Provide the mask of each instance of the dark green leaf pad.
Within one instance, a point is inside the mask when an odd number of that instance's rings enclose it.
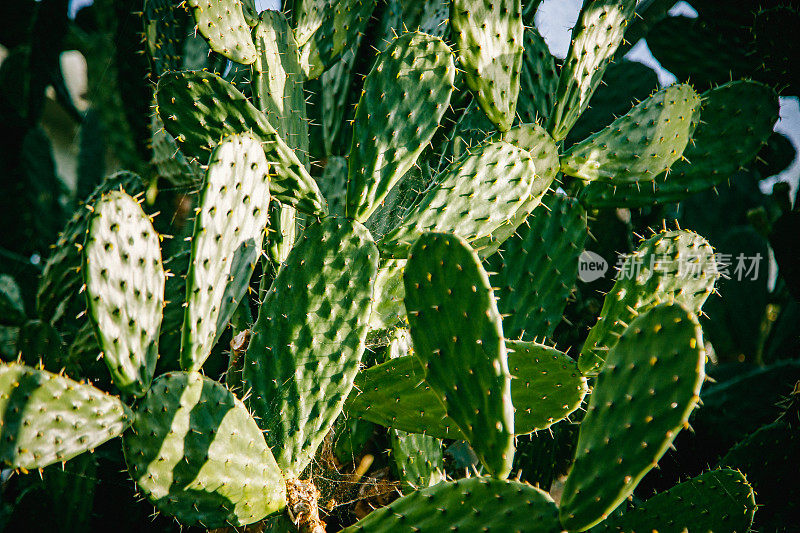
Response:
[[[704,238],[690,231],[674,230],[659,233],[642,242],[637,250],[625,258],[622,263],[613,289],[606,295],[598,321],[592,328],[584,344],[579,357],[579,367],[584,374],[593,374],[602,366],[606,353],[615,343],[618,337],[636,316],[663,302],[679,302],[698,315],[707,298],[713,291],[719,275],[712,248]]]
[[[161,512],[176,517],[184,526],[199,524],[207,528],[244,525],[255,522],[285,507],[285,485],[279,468],[259,428],[242,402],[221,384],[194,372],[173,372],[159,376],[136,410],[133,425],[123,436],[123,448],[130,475],[144,494]]]
[[[506,344],[509,354],[509,367],[512,377],[511,389],[512,399],[517,399],[514,405],[515,413],[515,425],[517,420],[521,422],[520,427],[516,429],[517,434],[528,433],[549,428],[552,424],[565,419],[579,408],[588,391],[586,378],[581,375],[574,360],[555,348],[532,342],[506,340]]]
[[[589,207],[635,207],[673,202],[726,181],[752,161],[771,135],[778,116],[779,107],[777,93],[768,86],[758,82],[741,80],[728,83],[701,94],[702,104],[699,123],[683,155],[684,159],[675,163],[667,174],[660,176],[650,184],[620,183],[609,184],[598,182],[591,183],[580,192],[579,199]]]
[[[564,139],[579,117],[588,105],[592,95],[599,84],[607,66],[623,39],[625,28],[633,16],[636,0],[617,1],[613,0],[590,0],[584,3],[572,33],[572,38],[568,53],[560,73],[555,105],[548,120],[547,129],[556,141]]]
[[[537,174],[536,161],[529,152],[503,141],[481,145],[472,154],[453,163],[441,174],[435,178],[435,183],[420,201],[410,209],[398,227],[384,236],[380,243],[381,251],[396,258],[403,258],[416,240],[426,231],[454,233],[468,242],[489,238],[495,230],[508,223],[508,219],[536,193],[542,194],[550,182]]]
[[[356,109],[353,139],[350,153],[346,212],[348,216],[364,223],[381,203],[389,192],[415,163],[425,147],[430,143],[443,116],[449,105],[454,86],[455,72],[454,57],[448,46],[439,38],[415,32],[405,34],[393,40],[379,57],[364,83],[364,88]]]
[[[445,469],[442,444],[442,440],[431,436],[413,433],[408,433],[401,430],[390,430],[392,454],[399,476],[411,491],[438,484],[445,479]]]
[[[410,253],[404,272],[405,304],[416,355],[425,367],[426,380],[442,403],[447,413],[456,423],[488,470],[496,477],[504,478],[509,474],[513,458],[514,413],[511,399],[510,378],[501,320],[488,276],[481,265],[479,258],[466,241],[454,235],[425,233],[417,241]]]
[[[250,29],[244,15],[241,0],[187,0],[186,5],[192,8],[198,30],[207,40],[214,51],[237,63],[244,64],[252,64],[256,58],[256,50],[250,34]]]
[[[557,506],[546,492],[523,483],[480,477],[473,477],[447,483],[443,483],[417,491],[395,501],[390,505],[374,511],[363,519],[341,533],[437,533],[446,530],[470,532],[485,531],[512,531],[516,533],[557,533],[562,531],[557,518]]]
[[[454,421],[449,417],[426,381],[424,368],[416,357],[400,357],[360,372],[354,385],[358,393],[347,400],[347,411],[351,414],[382,425],[413,433],[424,433],[437,438],[461,439],[465,438]],[[517,436],[545,429],[568,416],[578,408],[587,392],[586,381],[571,358],[553,348],[530,342],[506,341],[509,370],[511,374],[511,395],[514,407],[514,429]]]
[[[252,389],[249,404],[257,416],[271,446],[277,450],[277,462],[289,474],[298,476],[309,463],[339,414],[350,391],[364,351],[374,282],[378,267],[378,252],[369,232],[357,222],[329,217],[308,227],[295,244],[263,301],[246,356],[243,373],[246,389]]]
[[[519,228],[516,234],[504,242],[502,254],[495,254],[488,259],[488,270],[496,273],[490,277],[493,285],[497,287],[498,307],[504,317],[503,324],[504,334],[509,338],[543,339],[551,337],[561,318],[577,279],[579,262],[588,234],[586,213],[577,200],[558,194],[545,195],[542,207],[534,211]]]
[[[255,264],[260,255],[269,213],[269,193],[268,164],[258,140],[249,134],[227,136],[213,152],[209,163],[204,186],[200,193],[199,208],[195,219],[190,266],[186,280],[186,307],[183,324],[180,363],[184,370],[199,370],[234,311],[246,293]]]
[[[734,446],[719,462],[719,466],[737,469],[746,474],[758,497],[759,508],[754,529],[765,531],[786,531],[785,527],[795,522],[795,518],[800,510],[800,504],[797,497],[800,492],[800,482],[796,475],[800,458],[800,435],[797,430],[797,420],[787,420],[788,411],[780,420],[763,426],[750,434],[743,440]]]
[[[88,315],[94,325],[99,344],[115,385],[123,392],[140,397],[146,392],[152,379],[158,357],[158,345],[164,302],[165,275],[161,259],[160,239],[147,216],[135,199],[120,191],[108,193],[95,203],[89,224],[84,250],[83,274],[86,285]]]
[[[182,66],[183,45],[187,34],[188,19],[189,15],[183,7],[171,0],[145,0],[142,16],[144,25],[144,38],[147,50],[154,68],[154,73],[157,77],[170,70],[180,70]]]
[[[533,210],[537,207],[557,176],[559,169],[559,160],[558,147],[549,134],[539,124],[521,124],[501,134],[495,133],[489,140],[502,140],[523,150],[530,154],[533,159],[536,172],[536,177],[529,196],[517,209],[513,215],[493,231],[490,236],[471,243],[482,258],[488,257],[496,252],[505,241],[517,232],[518,228],[524,223]]]
[[[85,309],[85,298],[78,294],[84,281],[80,271],[83,256],[82,249],[93,204],[105,193],[115,190],[122,190],[131,195],[136,195],[144,191],[144,185],[140,177],[134,173],[122,171],[110,176],[101,183],[85,201],[86,208],[77,210],[59,236],[51,253],[46,262],[37,293],[37,312],[42,319],[54,323],[58,322],[62,317],[71,319]]]
[[[614,184],[622,182],[645,182],[652,181],[665,172],[681,157],[700,118],[700,98],[688,84],[670,86],[657,92],[634,107],[625,115],[617,119],[607,127],[567,150],[561,158],[561,172],[588,182],[597,180]]]
[[[669,447],[677,434],[687,423],[689,415],[698,402],[700,389],[704,378],[705,353],[700,325],[692,312],[679,304],[663,304],[639,315],[624,332],[617,343],[608,353],[605,366],[598,376],[585,416],[581,423],[575,461],[565,484],[560,511],[561,522],[569,531],[583,531],[603,520],[630,495],[644,475],[654,467]]]
[[[300,48],[307,79],[315,79],[334,64],[341,56],[357,42],[358,37],[364,33],[373,11],[377,4],[377,0],[302,0],[296,2],[294,18],[297,22],[295,37]]]
[[[12,468],[32,469],[41,468],[56,462],[66,461],[99,445],[121,434],[131,422],[133,416],[129,408],[117,398],[106,394],[91,386],[76,382],[63,376],[13,363],[0,365],[0,461]]]
[[[326,212],[325,202],[316,183],[296,154],[270,124],[265,115],[257,109],[231,84],[212,73],[200,71],[170,72],[160,78],[156,94],[158,110],[167,131],[175,137],[184,153],[203,162],[207,161],[209,152],[225,135],[251,132],[262,141],[262,147],[270,164],[270,193],[278,201],[293,206],[306,213],[316,215]]]
[[[675,486],[665,492],[652,496],[645,503],[626,511],[620,516],[615,516],[602,523],[597,529],[606,532],[636,532],[657,531],[661,533],[681,533],[687,531],[723,533],[740,533],[749,531],[756,508],[754,491],[743,474],[730,468],[710,471]]]
[[[517,112],[522,123],[530,123],[541,122],[547,118],[555,104],[555,95],[558,85],[558,75],[555,64],[555,60],[543,38],[536,29],[532,28],[525,28],[524,35],[524,51],[520,83],[520,92],[517,104]]]
[[[488,118],[502,131],[509,130],[514,122],[520,83],[520,74],[524,49],[522,12],[520,0],[497,0],[489,2],[482,0],[451,0],[450,20],[454,40],[458,49],[460,65],[464,70],[466,84],[473,93]]]

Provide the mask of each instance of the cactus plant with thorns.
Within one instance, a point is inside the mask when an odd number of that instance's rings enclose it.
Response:
[[[769,482],[748,451],[770,447],[763,436],[772,431],[794,447],[790,418],[755,431],[712,469],[682,470],[684,480],[651,496],[639,487],[704,411],[699,408],[715,355],[703,332],[705,303],[716,290],[722,266],[709,238],[667,223],[627,251],[601,303],[586,295],[588,282],[577,282],[587,245],[607,243],[634,212],[641,222],[670,218],[668,207],[726,183],[767,150],[779,108],[775,83],[785,62],[770,41],[761,80],[736,79],[697,90],[686,80],[651,91],[644,76],[625,77],[638,68],[620,57],[630,41],[670,27],[659,2],[585,0],[564,61],[556,61],[532,21],[539,2],[512,0],[294,0],[281,11],[257,11],[254,0],[144,0],[140,14],[155,84],[148,180],[124,171],[102,181],[68,222],[40,275],[34,320],[29,321],[13,278],[2,278],[3,324],[19,329],[18,358],[0,365],[0,459],[11,472],[41,471],[44,484],[59,479],[50,464],[76,465],[93,484],[85,499],[104,487],[97,456],[123,467],[138,496],[185,527],[311,532],[458,531],[748,531],[757,506],[751,478],[769,495]],[[153,208],[172,188],[187,192],[166,220]],[[335,484],[350,484],[369,512],[336,501]],[[92,502],[70,510],[76,530],[89,530]],[[754,33],[776,14],[754,10]],[[565,315],[591,326],[586,332],[562,320]]]

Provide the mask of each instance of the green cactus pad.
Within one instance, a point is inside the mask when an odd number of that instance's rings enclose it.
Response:
[[[537,177],[532,188],[530,196],[519,206],[513,215],[494,230],[488,237],[476,241],[471,244],[482,258],[488,257],[495,253],[507,239],[514,235],[541,201],[545,194],[556,178],[559,170],[558,146],[544,129],[537,124],[521,124],[502,134],[495,133],[489,140],[501,140],[526,151],[533,159]]]
[[[320,86],[326,88],[318,94],[321,101],[320,110],[324,144],[325,154],[338,154],[343,153],[344,149],[341,145],[345,144],[343,137],[349,134],[349,127],[343,127],[354,111],[351,106],[351,101],[354,97],[352,87],[356,57],[356,51],[361,39],[360,36],[355,46],[343,54],[342,58],[323,73],[319,79]]]
[[[634,532],[657,531],[661,533],[678,533],[689,531],[723,533],[740,533],[749,531],[756,509],[756,504],[754,492],[744,475],[738,471],[727,469],[710,471],[679,484],[664,492],[651,497],[644,503],[617,516],[612,517],[598,526],[598,531],[613,532]]]
[[[764,531],[783,531],[786,525],[793,523],[800,509],[797,496],[800,492],[800,482],[796,475],[800,450],[800,437],[796,425],[797,420],[788,420],[787,413],[778,421],[762,426],[733,447],[729,451],[719,462],[719,466],[735,468],[746,474],[757,495],[759,508],[756,518],[755,528]]]
[[[122,171],[110,176],[101,183],[85,201],[86,208],[77,210],[59,236],[52,251],[45,264],[37,294],[37,312],[41,318],[52,323],[58,322],[62,317],[71,319],[85,309],[85,298],[78,293],[84,281],[80,271],[82,260],[82,249],[91,213],[90,209],[103,194],[115,190],[122,190],[131,195],[136,195],[144,191],[144,186],[140,177],[134,173]]]
[[[256,59],[256,50],[250,34],[250,29],[244,14],[241,0],[187,0],[186,5],[192,8],[198,30],[208,41],[213,50],[231,60],[241,64],[252,64]]]
[[[414,433],[424,433],[437,438],[460,439],[465,438],[453,420],[449,417],[426,381],[424,368],[416,357],[400,357],[360,372],[354,384],[358,393],[347,400],[347,411],[351,414],[382,425]],[[568,416],[578,408],[587,392],[586,379],[580,374],[574,361],[556,349],[534,343],[506,340],[509,370],[511,374],[511,395],[515,411],[514,429],[517,436],[545,429]]]
[[[186,155],[205,162],[211,149],[226,135],[251,132],[261,139],[263,148],[270,166],[270,193],[275,199],[312,215],[317,215],[325,212],[325,202],[314,180],[298,157],[270,124],[264,114],[259,111],[232,85],[214,74],[200,71],[170,72],[160,78],[156,94],[159,113],[168,132],[173,135]]]
[[[412,490],[419,489],[434,485],[444,480],[445,472],[442,444],[442,440],[428,435],[409,433],[399,430],[390,430],[392,453],[396,467],[402,481]]]
[[[652,181],[667,170],[681,157],[700,118],[700,98],[688,84],[670,86],[655,93],[605,128],[567,150],[561,158],[561,172],[588,182],[597,180],[614,184],[622,182]]]
[[[502,253],[491,256],[488,260],[488,270],[497,273],[491,276],[492,285],[498,288],[498,307],[504,318],[502,325],[507,338],[550,338],[561,319],[569,297],[574,287],[578,273],[579,257],[584,250],[584,245],[588,236],[586,213],[576,200],[557,194],[550,194],[544,198],[542,207],[530,215],[514,236],[505,241]]]
[[[606,352],[611,348],[628,325],[638,315],[663,302],[680,302],[694,313],[699,315],[704,303],[713,290],[719,274],[714,257],[714,251],[705,239],[696,233],[684,229],[659,233],[642,242],[637,250],[623,260],[614,287],[606,296],[598,321],[591,330],[578,359],[578,365],[584,374],[594,374],[603,364]]]
[[[466,532],[481,531],[512,531],[522,533],[557,533],[561,531],[557,516],[557,506],[546,492],[523,483],[476,477],[440,484],[411,493],[387,506],[372,512],[364,519],[346,529],[341,533],[436,533],[447,529]]]
[[[294,17],[297,22],[295,33],[296,40],[301,49],[304,70],[308,79],[315,79],[339,59],[341,55],[355,44],[359,36],[364,33],[378,0],[301,0],[295,3],[295,12]]]
[[[352,386],[365,346],[372,293],[378,266],[378,252],[367,230],[357,222],[329,217],[308,227],[295,244],[262,303],[244,363],[245,390],[252,389],[249,404],[257,416],[270,444],[277,452],[278,464],[289,474],[298,476],[309,463],[339,414]]]
[[[550,115],[547,125],[548,130],[556,141],[564,139],[579,117],[587,107],[594,92],[600,83],[606,68],[623,39],[625,28],[633,16],[636,1],[590,0],[584,3],[572,32],[572,38],[569,50],[560,73],[555,105]]]
[[[33,469],[42,468],[52,463],[65,461],[94,448],[122,433],[132,420],[131,410],[117,398],[106,394],[94,387],[76,382],[63,376],[14,363],[0,365],[0,455],[0,461],[13,468]]]
[[[412,244],[426,231],[452,232],[469,242],[488,237],[501,226],[506,225],[509,218],[530,199],[542,193],[549,186],[550,180],[537,174],[536,161],[529,152],[503,141],[498,141],[478,148],[470,155],[452,164],[441,174],[435,178],[435,183],[420,201],[410,209],[399,226],[384,236],[380,243],[382,253],[398,258],[405,257]]]
[[[555,103],[555,95],[558,84],[558,75],[555,64],[555,60],[543,38],[536,29],[532,28],[525,28],[524,35],[524,51],[520,83],[520,92],[517,104],[517,111],[522,123],[533,123],[547,119]]]
[[[350,152],[346,214],[361,222],[366,221],[396,184],[415,163],[425,147],[429,144],[450,102],[455,75],[454,57],[448,46],[440,39],[420,33],[409,33],[396,38],[379,57],[367,78],[356,111],[352,146]]]
[[[123,192],[116,191],[108,193],[95,203],[89,224],[84,250],[83,274],[86,285],[88,315],[95,327],[95,332],[106,363],[116,386],[125,393],[141,396],[146,392],[151,382],[158,356],[158,343],[164,303],[165,275],[161,260],[160,240],[149,218],[134,199]]]
[[[284,14],[278,11],[266,10],[261,15],[258,24],[253,31],[257,53],[257,57],[252,67],[252,83],[256,104],[266,116],[267,120],[280,135],[289,147],[293,149],[301,162],[308,168],[308,124],[302,72],[297,44],[294,39],[292,30]]]
[[[374,330],[393,327],[403,320],[406,315],[404,300],[404,288],[402,274],[406,264],[406,260],[388,259],[381,263],[376,277],[372,309],[370,316],[370,328]]]
[[[581,423],[575,461],[565,484],[560,511],[561,522],[569,531],[583,531],[603,520],[630,495],[644,475],[655,466],[688,420],[689,415],[698,402],[701,384],[705,378],[704,365],[706,356],[700,326],[694,314],[680,304],[664,304],[651,309],[634,320],[610,351],[591,395],[587,412]]]
[[[465,435],[478,456],[492,475],[503,478],[509,474],[513,457],[514,417],[506,353],[500,317],[488,277],[475,253],[465,241],[453,235],[425,233],[417,241],[410,253],[404,272],[405,304],[416,355],[425,366],[426,380],[442,403],[446,411]]]
[[[778,117],[778,96],[772,88],[755,81],[734,81],[701,94],[702,105],[699,124],[683,154],[684,159],[675,163],[667,174],[648,184],[603,183],[593,182],[581,191],[578,198],[588,207],[634,207],[678,201],[694,193],[711,188],[727,180],[752,161],[772,133],[774,125]]]
[[[474,94],[481,108],[501,132],[509,130],[514,122],[520,83],[520,74],[524,49],[523,36],[524,30],[520,0],[498,0],[491,2],[480,0],[451,0],[450,20],[454,39],[458,49],[460,64],[464,71],[467,85]]]
[[[199,370],[210,353],[211,349],[247,290],[255,264],[260,255],[269,213],[268,209],[270,200],[267,162],[258,140],[249,134],[228,136],[217,146],[211,157],[204,186],[200,194],[199,209],[195,219],[191,260],[186,282],[186,307],[182,332],[181,355],[181,367],[185,370]]]
[[[346,199],[347,179],[347,158],[338,156],[330,156],[327,161],[322,175],[320,179],[320,187],[324,192],[325,197],[329,202],[328,207],[331,214],[339,216],[344,216]]]
[[[26,315],[19,286],[13,277],[6,274],[0,274],[0,324],[5,325],[21,325],[25,320]]]
[[[195,373],[175,372],[160,375],[136,410],[133,425],[123,436],[123,448],[130,475],[144,494],[161,512],[175,517],[184,525],[200,525],[209,528],[250,524],[285,507],[285,487],[281,472],[257,425],[242,402],[221,384]]]

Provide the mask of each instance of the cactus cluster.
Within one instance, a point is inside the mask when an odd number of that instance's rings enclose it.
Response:
[[[674,32],[694,32],[706,51],[720,44],[703,1],[693,23],[670,17],[658,2],[585,0],[565,59],[557,62],[533,24],[538,2],[514,0],[294,0],[278,11],[257,11],[254,0],[142,0],[140,14],[155,89],[147,94],[150,160],[141,162],[145,177],[119,171],[100,182],[63,228],[32,292],[20,290],[25,278],[0,273],[0,325],[13,342],[0,367],[0,459],[5,469],[0,527],[20,528],[32,506],[25,494],[56,488],[90,500],[61,511],[71,531],[95,530],[112,517],[124,531],[145,527],[125,505],[161,514],[189,528],[253,527],[260,531],[345,532],[527,531],[747,531],[753,527],[790,531],[795,498],[784,504],[773,479],[796,457],[800,368],[794,360],[742,374],[741,360],[771,364],[792,341],[791,320],[798,318],[796,247],[782,232],[795,227],[797,211],[782,188],[745,216],[754,251],[774,247],[781,278],[768,311],[766,285],[754,353],[730,355],[742,330],[714,294],[725,282],[722,233],[689,208],[700,196],[786,159],[772,133],[778,113],[777,82],[792,90],[786,58],[764,31],[779,15],[798,18],[793,7],[754,8],[746,18],[726,11],[714,24],[731,26],[765,57],[757,79],[693,79],[700,59],[679,49]],[[679,82],[658,90],[636,64],[621,59],[630,42],[653,35],[654,52],[675,64]],[[615,278],[594,283],[578,275],[590,251],[623,251]],[[130,503],[108,503],[113,486],[133,480]],[[662,226],[634,244],[633,229]],[[747,393],[755,398],[748,414],[739,410]],[[703,449],[694,465],[681,455]],[[780,482],[799,496],[796,481]],[[40,483],[23,474],[39,469]]]

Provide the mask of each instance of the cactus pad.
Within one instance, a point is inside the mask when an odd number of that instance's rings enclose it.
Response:
[[[367,220],[389,192],[415,163],[425,147],[430,143],[442,117],[450,104],[455,74],[454,55],[441,39],[418,33],[409,33],[396,38],[379,57],[364,83],[364,89],[356,110],[353,140],[350,153],[347,200],[347,215],[362,222]],[[386,124],[396,125],[387,129]]]
[[[399,258],[404,257],[415,240],[426,231],[443,232],[452,232],[469,242],[488,237],[499,227],[507,223],[508,219],[537,192],[541,193],[549,184],[549,180],[538,175],[534,160],[529,152],[505,142],[499,141],[478,147],[472,154],[453,163],[441,174],[435,178],[435,183],[420,201],[412,207],[398,227],[385,235],[380,244],[382,252]]]
[[[314,180],[298,157],[270,124],[263,113],[257,109],[231,84],[211,73],[198,71],[170,72],[160,78],[156,94],[158,110],[168,132],[173,135],[186,155],[205,162],[211,149],[226,135],[251,132],[260,139],[270,167],[270,192],[275,199],[310,214],[320,214],[325,212],[325,202]]]
[[[623,39],[625,28],[633,16],[636,0],[590,0],[584,3],[572,32],[572,40],[559,77],[559,82],[556,94],[556,103],[549,118],[547,129],[556,141],[564,139],[579,117],[588,105],[592,95],[600,83],[606,68]]]
[[[405,303],[416,354],[425,368],[426,380],[442,402],[448,415],[455,421],[489,471],[498,478],[508,476],[513,458],[513,438],[514,418],[506,353],[500,317],[488,277],[475,253],[464,240],[452,235],[424,233],[412,248],[404,273]]]
[[[132,420],[131,410],[117,398],[106,394],[94,387],[76,382],[63,376],[14,363],[0,364],[0,454],[0,461],[13,468],[31,469],[44,467],[55,462],[66,461],[77,455],[90,450],[122,433]]]
[[[561,529],[558,522],[556,505],[546,492],[523,483],[478,477],[443,483],[411,493],[387,506],[372,512],[364,519],[346,529],[341,533],[434,533],[449,529],[453,531],[512,531],[522,533],[558,533]]]
[[[301,49],[303,65],[307,79],[315,79],[337,61],[341,55],[355,44],[359,36],[364,32],[378,0],[303,0],[296,3],[295,19],[298,23],[294,33]]]
[[[678,533],[686,531],[712,531],[716,533],[739,533],[749,531],[756,509],[756,503],[753,489],[741,472],[728,469],[710,471],[677,485],[666,491],[651,497],[644,503],[627,511],[619,517],[611,518],[598,526],[598,531],[619,532],[657,531],[661,533]]]
[[[424,433],[438,438],[461,439],[465,438],[453,420],[449,417],[426,381],[424,368],[416,357],[401,357],[370,368],[358,374],[355,384],[358,393],[347,400],[347,411],[351,414],[382,425],[414,433]],[[568,416],[578,408],[587,392],[586,379],[580,374],[574,361],[554,348],[527,342],[506,341],[509,370],[511,374],[511,395],[514,408],[514,429],[517,436],[545,429]]]
[[[357,222],[330,217],[308,227],[295,244],[262,303],[244,363],[245,389],[253,389],[249,404],[259,418],[271,446],[277,450],[277,462],[288,474],[300,475],[329,431],[352,387],[365,346],[371,299],[378,266],[378,252],[367,230]]]
[[[105,360],[114,382],[121,391],[138,396],[144,395],[150,385],[158,356],[158,343],[164,303],[165,275],[161,260],[160,240],[149,218],[133,198],[124,193],[117,191],[105,195],[95,203],[89,225],[84,251],[83,273],[86,285],[87,307]]]
[[[694,193],[711,188],[728,179],[751,162],[770,136],[778,116],[778,97],[773,89],[758,82],[741,80],[728,83],[701,94],[702,105],[700,115],[700,122],[683,154],[685,159],[674,164],[667,175],[659,177],[650,184],[620,183],[609,184],[593,182],[580,192],[579,199],[589,207],[633,207],[678,201]]]
[[[514,121],[518,95],[523,52],[523,26],[520,0],[497,0],[490,2],[479,0],[451,0],[450,20],[454,39],[458,49],[460,64],[464,70],[466,83],[475,96],[481,108],[501,132],[510,129]]]
[[[136,410],[134,423],[123,437],[123,447],[130,474],[140,489],[159,510],[178,519],[185,525],[200,524],[207,528],[244,525],[255,522],[285,507],[285,487],[281,472],[264,440],[262,433],[242,402],[221,384],[195,373],[176,372],[160,375]]]
[[[564,174],[576,177],[587,182],[598,180],[614,184],[620,182],[653,181],[681,157],[700,117],[700,99],[691,87],[685,84],[670,86],[654,94],[637,105],[627,113],[605,128],[567,150],[561,158],[561,170]]]
[[[186,302],[181,347],[181,367],[186,370],[199,370],[247,289],[256,262],[260,255],[268,217],[269,195],[268,165],[258,140],[249,135],[232,135],[223,140],[213,152],[200,198],[200,207],[195,219],[191,260],[187,278]]]
[[[704,365],[706,356],[700,326],[693,314],[680,304],[663,304],[639,315],[624,332],[617,343],[608,353],[605,366],[598,376],[585,416],[581,423],[575,461],[565,484],[560,513],[562,523],[569,531],[584,531],[604,519],[631,494],[644,475],[655,466],[688,420],[689,415],[698,402],[701,384],[705,378]]]
[[[561,318],[577,278],[580,254],[584,251],[584,245],[588,235],[586,213],[577,201],[562,195],[553,194],[545,197],[544,206],[530,215],[514,236],[505,241],[502,254],[495,254],[488,259],[490,271],[497,272],[491,278],[493,286],[498,287],[498,308],[504,316],[503,327],[507,338],[525,338],[529,339],[551,337]]]
[[[441,439],[421,434],[408,433],[401,430],[390,430],[392,453],[399,475],[403,482],[412,489],[423,488],[434,485],[444,480],[445,476],[445,470]]]
[[[523,123],[533,123],[547,119],[555,103],[555,94],[558,84],[558,75],[555,65],[555,60],[543,38],[536,29],[532,28],[525,28],[524,35],[524,51],[520,83],[520,93],[517,105],[517,111]]]
[[[242,64],[252,64],[256,58],[256,50],[250,34],[250,29],[244,14],[241,0],[187,0],[186,4],[192,8],[198,30],[208,41],[213,50],[233,61]]]

